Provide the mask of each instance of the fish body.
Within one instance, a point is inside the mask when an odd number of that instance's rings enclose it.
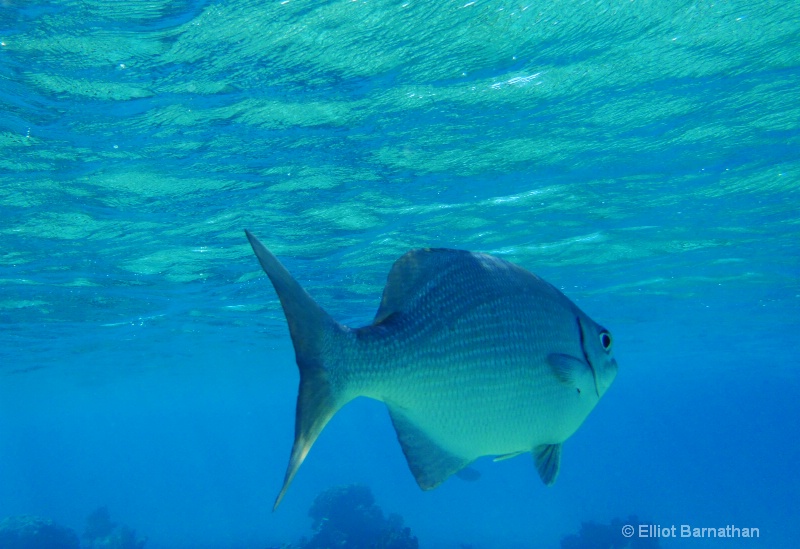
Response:
[[[251,245],[274,286],[285,311],[301,375],[296,418],[295,441],[282,490],[275,503],[276,509],[299,467],[325,424],[345,403],[362,395],[385,402],[412,473],[422,489],[432,489],[482,455],[502,459],[533,452],[538,473],[546,484],[553,484],[558,473],[562,443],[577,430],[613,381],[618,367],[611,353],[611,335],[550,284],[525,269],[491,255],[445,249],[416,249],[399,258],[392,268],[373,324],[353,329],[337,323],[316,304],[266,248],[247,231]]]

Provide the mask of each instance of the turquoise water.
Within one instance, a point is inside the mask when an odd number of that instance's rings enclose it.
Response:
[[[760,539],[661,539],[661,547],[795,547],[800,536],[797,520],[800,314],[800,12],[795,2],[559,1],[543,3],[338,1],[1,1],[0,6],[0,517],[27,514],[49,517],[82,533],[85,516],[100,506],[147,538],[147,548],[266,547],[310,535],[307,512],[316,495],[329,487],[357,482],[369,486],[383,511],[400,514],[424,548],[555,547],[585,521],[605,523],[634,514],[653,524],[759,527]],[[292,439],[297,376],[290,339],[275,295],[243,236],[244,227],[259,236],[335,319],[356,326],[372,320],[391,262],[411,247],[453,247],[493,253],[539,273],[614,333],[620,375],[593,413],[565,446],[561,473],[554,487],[543,487],[529,458],[478,461],[479,481],[452,479],[430,493],[416,488],[382,404],[362,399],[350,404],[326,427],[277,513],[269,512],[281,483]]]

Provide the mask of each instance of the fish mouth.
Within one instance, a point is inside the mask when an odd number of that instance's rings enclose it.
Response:
[[[602,389],[600,394],[604,394],[610,387],[616,377],[618,370],[618,364],[615,358],[611,358],[609,363],[609,367],[606,371],[606,378],[609,378],[606,383],[601,383],[601,389]],[[613,375],[610,375],[610,371],[609,373],[608,370],[613,370]]]

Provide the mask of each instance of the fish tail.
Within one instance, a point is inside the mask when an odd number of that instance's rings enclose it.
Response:
[[[330,381],[330,366],[325,364],[325,349],[337,340],[337,335],[342,334],[344,329],[329,316],[311,297],[291,275],[274,255],[256,238],[248,231],[244,231],[263,269],[270,279],[281,302],[288,324],[296,355],[296,360],[300,373],[300,383],[296,408],[295,436],[290,459],[282,487],[273,506],[273,511],[278,507],[298,470],[313,444],[327,423],[346,402],[341,389],[337,389]]]

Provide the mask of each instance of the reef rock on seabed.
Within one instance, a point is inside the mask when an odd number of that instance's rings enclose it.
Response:
[[[99,507],[87,517],[85,530],[83,537],[87,544],[86,549],[143,549],[147,540],[138,539],[134,530],[124,525],[119,525],[111,521],[107,507]]]
[[[0,548],[5,549],[80,549],[78,536],[73,530],[57,524],[51,520],[30,516],[16,516],[4,519],[0,524]]]
[[[329,549],[333,548],[362,549],[418,549],[417,537],[412,536],[409,528],[403,526],[403,519],[395,514],[385,518],[381,509],[374,503],[374,498],[368,487],[356,485],[349,485],[332,488],[318,495],[309,511],[309,515],[312,519],[312,527],[316,533],[311,539],[289,547],[286,549]]]

